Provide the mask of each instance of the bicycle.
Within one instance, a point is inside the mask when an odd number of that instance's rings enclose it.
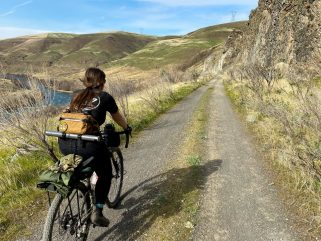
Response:
[[[75,174],[77,178],[65,199],[53,186],[51,191],[56,192],[55,198],[51,201],[49,193],[50,191],[50,187],[47,188],[50,207],[47,216],[43,231],[42,241],[67,240],[76,240],[83,241],[87,240],[91,224],[90,217],[93,210],[94,196],[94,187],[90,180],[94,172],[91,168],[90,165],[94,158],[92,156],[86,160],[82,161],[80,165],[76,168],[78,172]],[[112,165],[112,180],[110,190],[107,198],[106,203],[109,208],[115,208],[118,204],[120,200],[120,196],[123,183],[124,168],[123,165],[123,157],[120,148],[116,147],[107,147],[110,153]],[[63,138],[78,139],[89,141],[97,141],[95,142],[106,141],[107,137],[103,134],[99,136],[87,135],[66,134],[54,131],[45,131],[46,136],[51,136]],[[116,134],[126,134],[126,141],[125,148],[128,148],[129,138],[129,133],[123,131]]]

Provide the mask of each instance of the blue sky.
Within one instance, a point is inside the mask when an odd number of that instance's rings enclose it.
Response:
[[[122,1],[112,0],[0,0],[0,39],[32,34],[49,32],[88,33],[118,31],[117,30],[161,36],[166,35],[178,35],[185,34],[200,28],[220,23],[229,22],[233,19],[233,12],[236,12],[234,20],[246,20],[251,10],[257,6],[258,0],[146,0],[126,0]]]

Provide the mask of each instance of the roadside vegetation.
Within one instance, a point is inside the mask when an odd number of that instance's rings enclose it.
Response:
[[[53,138],[46,138],[43,134],[44,130],[49,129],[55,129],[56,121],[55,117],[59,110],[46,107],[41,100],[35,101],[31,98],[41,96],[40,89],[35,85],[30,85],[32,90],[36,92],[40,95],[33,95],[24,101],[0,102],[0,110],[9,110],[4,112],[6,116],[2,114],[0,123],[1,129],[0,133],[2,145],[0,149],[0,206],[5,208],[0,209],[0,230],[1,240],[7,241],[12,240],[18,235],[26,235],[30,234],[32,226],[29,220],[44,220],[47,208],[47,197],[45,192],[37,189],[36,185],[39,174],[51,164],[54,158],[53,153],[58,154],[56,142]],[[128,119],[135,133],[152,123],[159,115],[167,110],[180,100],[199,87],[202,83],[194,81],[182,82],[179,78],[175,83],[169,81],[161,75],[152,82],[145,89],[133,90],[131,84],[125,81],[111,80],[108,89],[115,97],[121,110]],[[9,93],[4,91],[0,93],[3,97]],[[17,104],[20,104],[19,111],[13,111],[17,108]],[[30,81],[37,81],[31,78]],[[177,78],[172,75],[172,79]],[[50,101],[50,95],[47,100]]]
[[[284,79],[278,70],[265,68],[263,69],[258,66],[249,66],[241,70],[232,72],[226,78],[225,85],[228,95],[244,118],[256,137],[264,155],[276,175],[276,183],[282,187],[282,197],[287,201],[291,213],[296,213],[299,221],[297,229],[305,235],[305,240],[310,240],[311,236],[314,240],[321,235],[321,197],[321,138],[321,84],[320,73],[310,73],[305,69],[299,67],[288,74],[288,78]]]

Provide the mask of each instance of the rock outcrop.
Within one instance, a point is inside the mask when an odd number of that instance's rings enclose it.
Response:
[[[259,0],[258,7],[251,12],[247,28],[243,31],[235,30],[228,39],[223,50],[220,64],[222,69],[229,67],[255,65],[272,68],[279,66],[286,66],[287,69],[292,69],[301,66],[306,69],[321,69],[321,0]]]

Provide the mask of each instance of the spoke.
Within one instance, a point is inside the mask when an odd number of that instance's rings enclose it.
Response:
[[[62,200],[62,202],[60,205],[55,218],[52,233],[52,241],[61,241],[82,240],[81,238],[87,235],[89,230],[89,220],[90,212],[89,208],[86,203],[89,197],[89,192],[84,195],[79,190],[75,190],[68,198]]]

